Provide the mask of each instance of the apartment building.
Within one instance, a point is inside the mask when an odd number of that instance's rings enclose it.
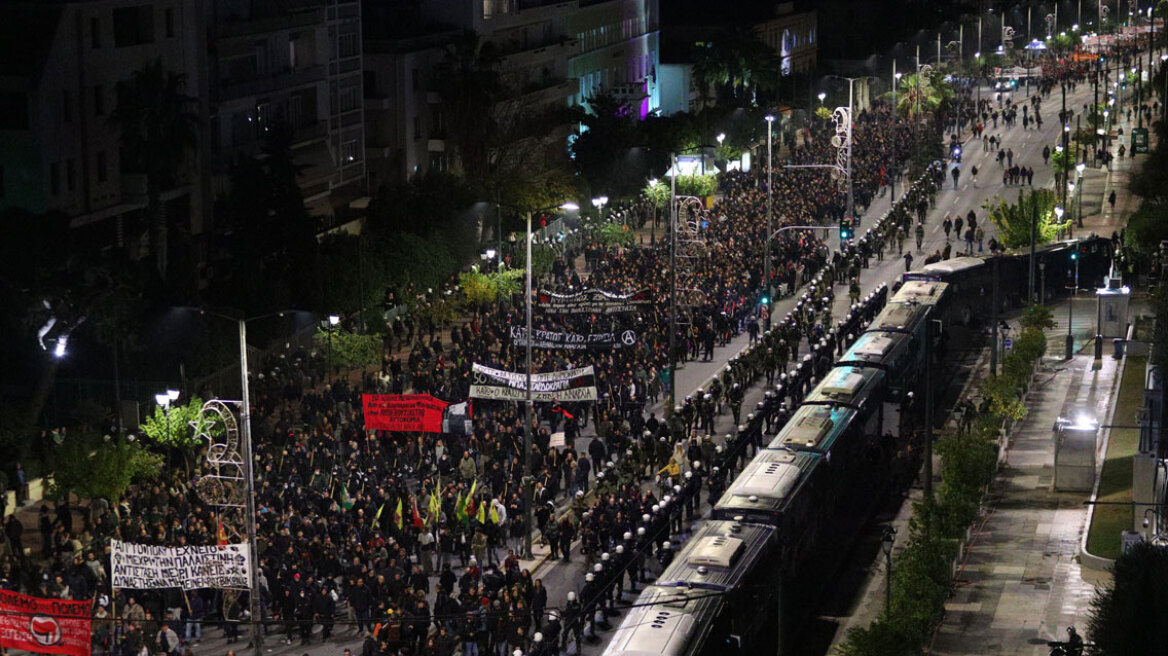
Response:
[[[452,170],[457,168],[453,145],[447,141],[447,114],[437,90],[435,70],[443,61],[451,44],[465,32],[472,32],[499,54],[498,71],[510,93],[496,109],[504,120],[522,125],[526,118],[575,106],[585,106],[588,98],[602,92],[614,93],[638,108],[643,117],[658,109],[660,92],[656,76],[658,60],[658,0],[418,0],[396,10],[401,14],[416,6],[420,21],[388,38],[371,38],[366,49],[366,103],[370,188],[403,180],[429,169]],[[565,149],[576,124],[566,123],[552,128],[547,138]]]
[[[188,94],[203,84],[191,53],[199,52],[196,3],[185,0],[161,0],[144,4],[141,0],[94,0],[73,2],[35,1],[0,3],[4,20],[0,22],[0,209],[14,207],[37,213],[60,211],[72,217],[73,226],[97,233],[96,239],[137,252],[146,247],[144,221],[133,215],[146,204],[145,175],[122,171],[119,136],[108,120],[117,105],[118,84],[149,63],[160,62],[166,71],[184,74]],[[172,185],[161,197],[172,217],[197,233],[202,228],[193,191],[197,191],[197,153],[192,154]]]
[[[214,205],[227,194],[232,167],[241,157],[259,154],[265,132],[279,121],[293,129],[293,159],[305,169],[298,180],[307,207],[327,225],[342,215],[349,202],[364,193],[364,133],[360,1],[351,0],[1,0],[4,21],[0,25],[0,173],[0,207],[18,207],[35,212],[60,211],[70,215],[74,227],[96,233],[93,238],[140,255],[147,249],[145,217],[145,175],[122,170],[119,135],[108,120],[118,103],[118,85],[149,63],[160,62],[166,71],[182,75],[198,125],[198,138],[174,182],[162,195],[173,228],[193,237],[194,259],[203,259],[201,235],[215,228]]]

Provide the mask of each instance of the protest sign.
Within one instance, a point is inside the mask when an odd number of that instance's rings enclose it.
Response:
[[[178,588],[186,590],[205,588],[249,589],[251,558],[246,544],[172,547],[145,545],[111,540],[112,588],[137,589]]]
[[[591,365],[586,367],[550,373],[536,373],[531,375],[531,389],[533,401],[596,401],[597,397],[594,369]],[[470,398],[510,400],[526,400],[526,374],[495,369],[476,363],[473,366]]]
[[[583,350],[587,349],[598,350],[618,348],[636,345],[638,335],[632,330],[614,331],[584,334],[561,331],[550,331],[534,329],[532,333],[531,347],[539,349]],[[527,347],[526,330],[523,326],[511,326],[510,335],[513,345],[519,347]]]
[[[91,604],[90,600],[74,601],[40,598],[0,589],[0,646],[34,653],[49,654],[62,654],[70,656],[89,656],[91,652]]]
[[[382,394],[363,394],[364,415],[366,428],[371,430],[412,431],[437,433],[442,432],[443,413],[450,404],[427,394],[408,394],[404,395]]]
[[[652,293],[648,289],[625,295],[614,294],[596,289],[591,289],[571,294],[558,294],[546,291],[539,292],[537,305],[542,312],[550,315],[595,314],[605,315],[640,311],[653,302]]]

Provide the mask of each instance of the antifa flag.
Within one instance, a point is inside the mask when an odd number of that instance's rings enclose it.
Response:
[[[450,404],[427,394],[408,394],[404,395],[384,394],[363,394],[363,405],[366,428],[370,430],[404,431],[438,433],[443,431],[444,412]]]
[[[540,291],[538,297],[538,307],[547,315],[595,314],[606,315],[639,311],[653,302],[652,295],[647,288],[628,295],[619,295],[596,289],[591,289],[571,294],[558,294],[546,291]]]
[[[594,401],[598,398],[595,378],[594,367],[590,365],[586,367],[549,373],[533,373],[531,377],[532,397],[533,401],[550,402]],[[520,401],[526,400],[526,374],[495,369],[474,362],[473,367],[470,397],[475,398]]]
[[[77,601],[38,598],[0,589],[0,646],[44,654],[62,654],[72,656],[91,656],[91,620],[89,600]]]
[[[632,330],[616,331],[582,334],[568,332],[539,330],[532,330],[531,347],[539,349],[554,349],[577,350],[592,349],[597,350],[619,348],[636,345],[638,335]],[[524,347],[528,345],[526,328],[519,326],[510,326],[510,335],[513,346]]]

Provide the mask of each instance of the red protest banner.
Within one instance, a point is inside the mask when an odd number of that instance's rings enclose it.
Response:
[[[91,627],[90,602],[38,598],[0,589],[0,646],[44,654],[62,654],[70,656],[91,656]]]
[[[430,432],[437,433],[442,431],[443,411],[450,404],[427,394],[390,395],[386,394],[364,394],[363,402],[366,429],[377,430]]]

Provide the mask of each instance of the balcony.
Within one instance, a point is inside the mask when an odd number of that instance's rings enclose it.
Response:
[[[287,71],[249,80],[222,80],[220,84],[220,102],[224,102],[237,99],[288,91],[301,87],[318,83],[325,79],[325,66],[312,66],[292,71]]]
[[[555,100],[569,97],[578,90],[579,82],[575,79],[554,78],[540,82],[534,82],[527,85],[517,94],[508,99],[511,102],[517,102],[521,105],[546,103]]]
[[[214,28],[214,39],[229,39],[244,38],[276,32],[299,29],[322,24],[324,20],[323,8],[325,0],[306,0],[294,3],[302,6],[283,14],[252,17],[248,18],[230,17],[224,18]]]

